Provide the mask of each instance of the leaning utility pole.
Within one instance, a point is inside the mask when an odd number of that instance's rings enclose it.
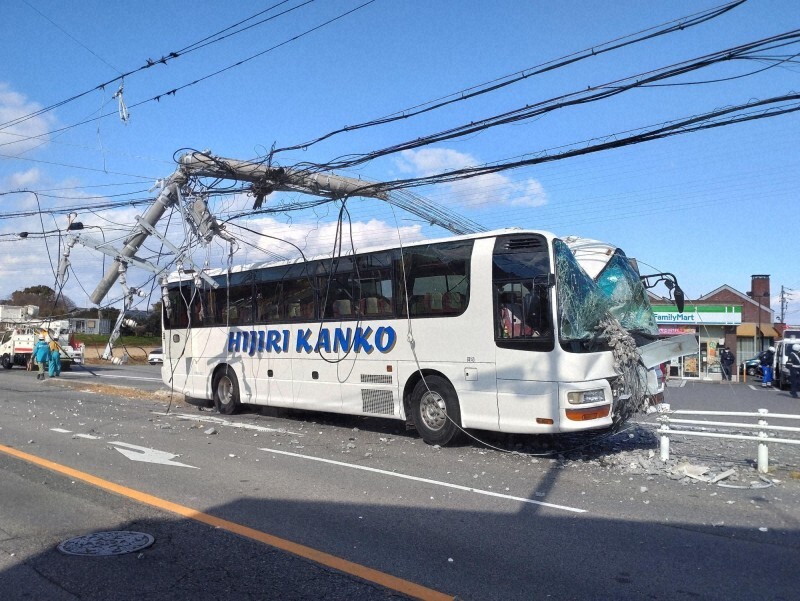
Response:
[[[92,302],[99,305],[118,278],[127,259],[135,259],[135,255],[149,235],[155,233],[155,226],[167,210],[181,201],[181,187],[187,183],[190,177],[208,177],[252,182],[257,188],[257,202],[270,193],[276,191],[296,191],[335,199],[351,196],[362,196],[387,200],[386,194],[377,190],[374,183],[331,174],[318,174],[285,168],[272,167],[261,163],[236,160],[213,156],[209,153],[193,152],[182,155],[178,161],[179,167],[164,183],[159,195],[125,240],[123,247],[91,295]],[[195,206],[188,211],[188,216],[196,221],[198,229],[222,235],[220,227],[204,207]]]

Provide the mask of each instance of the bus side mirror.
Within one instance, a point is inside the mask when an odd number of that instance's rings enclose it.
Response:
[[[685,298],[684,293],[680,287],[676,285],[674,289],[674,299],[679,313],[683,312],[685,304]]]

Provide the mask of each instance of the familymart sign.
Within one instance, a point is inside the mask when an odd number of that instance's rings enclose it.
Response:
[[[740,325],[742,321],[742,306],[711,305],[686,305],[683,312],[678,312],[673,305],[652,305],[657,324],[706,325]]]

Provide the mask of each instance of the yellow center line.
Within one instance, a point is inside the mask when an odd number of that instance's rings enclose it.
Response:
[[[303,545],[233,522],[136,490],[4,445],[0,444],[0,451],[12,456],[90,484],[103,489],[154,507],[248,538],[326,566],[412,597],[426,601],[454,601],[454,597],[426,587]]]

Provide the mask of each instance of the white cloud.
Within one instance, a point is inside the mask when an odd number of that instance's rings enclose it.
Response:
[[[33,188],[40,180],[42,174],[38,168],[31,168],[26,171],[14,173],[7,178],[9,187],[15,189]]]
[[[32,149],[48,143],[48,138],[45,134],[54,127],[55,119],[49,114],[45,113],[24,120],[0,131],[0,154],[11,155],[19,155]],[[7,123],[26,116],[39,110],[43,107],[35,102],[31,101],[24,95],[11,89],[7,83],[0,82],[0,123]]]
[[[519,207],[540,207],[548,203],[548,196],[540,182],[536,179],[514,180],[501,173],[488,174],[444,184],[456,199],[459,205],[471,208],[489,208],[501,205]],[[398,170],[414,177],[423,177],[445,172],[480,165],[479,161],[470,155],[450,149],[428,148],[427,149],[403,151],[397,162]]]
[[[478,165],[477,161],[469,155],[450,149],[427,148],[419,150],[409,150],[401,152],[398,166],[402,171],[419,176],[428,176],[438,173]]]
[[[307,258],[318,256],[331,256],[336,239],[336,223],[325,223],[293,222],[289,224],[280,222],[272,218],[258,218],[248,222],[247,227],[279,240],[256,235],[240,230],[232,225],[228,228],[229,232],[259,247],[288,258],[298,257],[299,253],[291,245],[278,241],[285,240],[299,247]],[[421,225],[403,226],[398,229],[394,226],[378,220],[373,219],[366,222],[357,221],[345,227],[341,250],[342,254],[352,254],[353,247],[357,253],[368,248],[387,245],[394,246],[399,245],[399,240],[406,244],[423,238]],[[236,263],[270,260],[270,256],[263,252],[243,244],[239,257],[234,259]],[[352,243],[349,237],[352,230]]]

